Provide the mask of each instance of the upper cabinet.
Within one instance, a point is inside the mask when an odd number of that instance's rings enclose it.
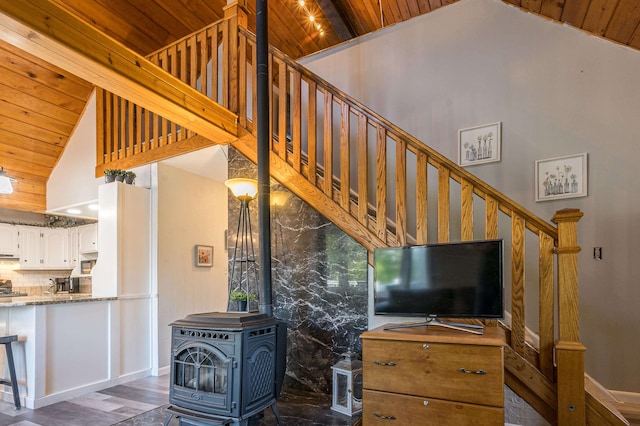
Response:
[[[15,258],[19,257],[18,240],[18,229],[15,225],[0,223],[0,259],[5,258]]]
[[[98,250],[98,227],[96,222],[92,224],[84,225],[77,227],[78,233],[78,240],[79,252],[80,254],[89,253],[96,253]]]
[[[21,269],[71,269],[69,238],[69,230],[64,228],[48,228],[29,226],[19,226],[20,260]]]

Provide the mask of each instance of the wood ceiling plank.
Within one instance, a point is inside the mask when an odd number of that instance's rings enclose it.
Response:
[[[10,166],[3,166],[9,175],[12,176],[17,175],[21,173],[40,177],[46,180],[49,176],[52,170],[52,166],[50,167],[37,165],[31,162],[25,161],[19,158],[12,158]]]
[[[431,11],[431,7],[428,0],[417,0],[417,3],[421,14],[427,13]]]
[[[634,34],[629,42],[629,46],[636,49],[640,49],[640,26],[639,26],[634,33]]]
[[[52,157],[57,159],[63,151],[64,147],[25,137],[25,136],[10,132],[0,128],[0,140],[2,144],[25,149],[25,150],[37,152],[44,155]]]
[[[75,127],[77,120],[66,122],[53,119],[52,118],[38,112],[38,110],[29,110],[22,107],[6,102],[0,98],[0,115],[12,118],[15,120],[20,122],[27,126],[33,126],[41,128],[64,135],[69,136]]]
[[[92,84],[35,57],[3,41],[0,41],[0,67],[29,77],[51,88],[67,94],[75,98],[84,103],[93,90]]]
[[[564,6],[564,0],[542,0],[540,12],[543,15],[559,21],[561,18]]]
[[[610,22],[619,0],[592,0],[591,4],[587,12],[583,25],[583,29],[599,36],[603,36]]]
[[[535,13],[540,13],[542,0],[521,0],[521,7]]]
[[[0,83],[3,87],[3,91],[8,90],[21,93],[26,97],[37,100],[36,104],[47,103],[65,110],[75,115],[76,117],[84,111],[84,106],[85,102],[61,92],[52,89],[46,85],[25,76],[11,72],[5,72]]]
[[[395,24],[402,21],[402,15],[399,8],[397,0],[381,0],[383,7],[383,11],[385,15],[385,25],[390,25]]]
[[[3,167],[7,167],[4,164],[5,159],[10,159],[12,160],[17,159],[33,163],[45,167],[52,168],[59,158],[42,154],[37,151],[30,150],[23,147],[18,147],[2,143],[4,144],[0,144],[0,155],[3,159]]]
[[[11,2],[0,2],[0,38],[77,75],[93,83],[182,125],[218,143],[229,143],[237,138],[237,116],[205,96],[105,35],[60,7],[46,0],[30,0],[15,4]]]
[[[67,143],[68,136],[52,132],[38,127],[26,126],[23,123],[4,116],[0,115],[0,127],[1,127],[9,132],[18,133],[32,139],[43,141],[61,146],[63,146]]]
[[[21,191],[21,187],[17,186],[13,194],[6,195],[0,194],[0,208],[23,211],[40,213],[44,213],[46,209],[46,196],[42,195],[38,196],[30,195]]]
[[[578,28],[581,28],[585,18],[588,8],[589,8],[590,0],[565,0],[565,4],[562,13],[561,20],[566,22]]]
[[[640,3],[636,0],[620,0],[613,14],[610,22],[604,34],[606,37],[624,44],[629,43],[640,25]]]
[[[90,23],[97,29],[124,44],[138,53],[144,54],[162,47],[159,40],[139,30],[136,25],[132,24],[127,20],[115,14],[109,9],[94,1],[78,0],[51,0],[57,4],[66,7],[85,21]],[[159,46],[157,47],[146,52],[151,46]]]
[[[63,122],[76,122],[79,117],[80,112],[74,112],[60,106],[44,100],[25,91],[17,90],[12,87],[4,85],[0,79],[0,99],[6,102],[29,109],[33,111],[37,111],[41,114]]]
[[[429,0],[429,3],[431,7],[431,10],[434,10],[438,8],[442,7],[442,3],[441,0]]]

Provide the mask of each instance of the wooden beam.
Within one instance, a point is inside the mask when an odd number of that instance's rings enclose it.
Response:
[[[21,1],[0,2],[0,38],[10,44],[74,74],[86,80],[182,125],[217,143],[225,144],[237,140],[237,116],[144,58],[102,33],[61,6],[50,0],[25,0]]]

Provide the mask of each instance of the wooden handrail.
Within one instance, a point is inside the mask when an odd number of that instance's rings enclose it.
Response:
[[[273,176],[348,233],[372,253],[376,247],[426,243],[438,241],[505,238],[505,259],[510,262],[510,300],[509,355],[520,359],[507,376],[533,387],[543,405],[539,411],[543,413],[555,412],[567,399],[548,390],[558,374],[553,363],[557,328],[561,330],[563,365],[580,359],[576,298],[573,303],[563,303],[577,293],[577,264],[572,256],[575,248],[575,226],[581,212],[559,213],[553,218],[560,225],[556,228],[389,121],[272,47],[269,54],[269,76],[271,83],[270,125],[272,137],[271,166]],[[244,129],[234,146],[255,162],[256,104],[255,36],[239,25],[237,17],[231,15],[150,55],[149,59],[237,114],[240,128]],[[104,135],[125,140],[125,147],[137,157],[194,139],[193,133],[135,106],[121,107],[121,101],[106,95],[98,100],[104,109],[106,122],[136,125],[136,130],[109,131],[104,125]],[[584,372],[564,368],[561,373],[572,402],[579,391],[578,376]],[[537,279],[538,301],[527,300],[526,287],[536,284]],[[554,298],[556,281],[562,289],[557,318]],[[540,335],[537,349],[527,337],[529,327]],[[537,321],[525,317],[531,310],[526,303],[537,305]],[[525,249],[533,249],[537,252],[537,266]],[[139,131],[141,117],[149,135]],[[537,238],[537,245],[525,243]],[[459,229],[452,238],[453,225]],[[556,270],[555,250],[559,251]],[[548,402],[557,396],[558,404]],[[118,153],[114,162],[123,161]]]

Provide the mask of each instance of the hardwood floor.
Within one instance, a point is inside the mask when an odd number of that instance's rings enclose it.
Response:
[[[159,408],[169,404],[169,385],[168,375],[157,377],[148,377],[84,395],[34,410],[23,408],[17,411],[10,402],[0,401],[0,426],[109,426],[117,424],[121,426],[162,426],[165,419],[165,411]],[[277,404],[283,426],[296,426],[300,425],[311,426],[343,426],[353,425],[358,420],[333,412],[330,408],[332,396],[311,394],[283,392]],[[272,411],[268,409],[264,413],[264,417],[251,422],[252,426],[268,426],[276,424]],[[174,417],[168,425],[177,426],[180,422]]]
[[[97,392],[90,393],[65,401],[34,410],[24,408],[16,411],[14,405],[8,402],[0,401],[0,426],[107,426],[115,424],[168,403],[169,395],[168,376],[149,377],[134,381]]]

